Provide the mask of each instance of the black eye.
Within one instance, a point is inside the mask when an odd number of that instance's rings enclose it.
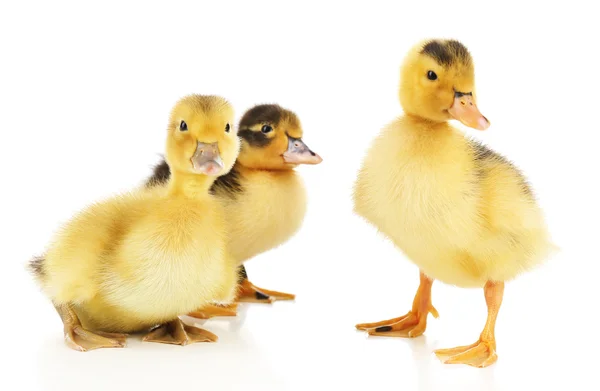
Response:
[[[230,125],[228,122],[225,127],[225,132],[229,133],[230,131]]]
[[[182,120],[179,126],[180,131],[187,131],[188,129],[186,122]]]
[[[261,130],[262,133],[268,133],[272,131],[274,129],[269,125],[264,125]]]
[[[437,79],[437,74],[434,72],[430,70],[427,72],[427,76],[429,80],[433,80],[432,81]]]

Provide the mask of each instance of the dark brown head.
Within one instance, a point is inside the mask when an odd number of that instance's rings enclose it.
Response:
[[[320,156],[312,151],[308,147],[302,140],[303,132],[301,124],[296,114],[275,104],[261,104],[250,109],[243,115],[238,127],[238,135],[242,141],[242,147],[237,161],[242,166],[255,169],[278,170],[284,170],[291,169],[300,164],[318,164],[323,160]]]

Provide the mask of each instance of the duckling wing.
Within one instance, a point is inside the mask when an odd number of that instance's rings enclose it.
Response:
[[[481,196],[479,212],[482,218],[483,225],[481,234],[468,252],[480,263],[479,268],[487,269],[490,280],[506,281],[542,262],[555,247],[550,240],[543,215],[537,203],[531,187],[520,170],[506,158],[480,143],[472,143],[481,190]]]

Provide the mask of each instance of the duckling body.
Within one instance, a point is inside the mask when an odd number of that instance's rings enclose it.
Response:
[[[465,288],[483,287],[489,317],[478,341],[472,345],[437,350],[435,354],[446,363],[462,363],[478,367],[487,367],[497,360],[494,329],[506,282],[544,262],[557,247],[550,240],[542,213],[525,178],[515,166],[502,156],[481,144],[465,137],[463,133],[448,123],[452,118],[478,130],[488,129],[489,123],[476,106],[473,62],[470,53],[460,42],[453,40],[429,40],[416,45],[407,55],[401,68],[400,99],[405,114],[390,123],[374,141],[367,153],[355,182],[353,198],[355,211],[387,237],[420,269],[420,283],[410,311],[402,316],[378,322],[358,324],[357,328],[373,335],[407,337],[417,337],[425,332],[428,314],[439,315],[432,304],[431,290],[434,280]]]
[[[64,323],[66,341],[69,347],[81,351],[105,347],[124,347],[126,334],[152,329],[143,340],[183,345],[194,342],[216,341],[216,336],[208,331],[183,324],[178,316],[213,302],[229,303],[235,298],[237,278],[236,264],[226,250],[226,223],[222,206],[208,190],[219,174],[226,174],[233,165],[239,149],[239,138],[229,130],[234,111],[223,98],[212,96],[191,95],[181,99],[172,111],[167,134],[167,158],[175,171],[165,188],[140,189],[113,197],[85,208],[66,224],[51,243],[44,256],[32,260],[30,267],[43,290],[51,300]]]
[[[517,169],[504,158],[480,144],[465,137],[463,133],[447,123],[434,124],[424,123],[416,118],[406,116],[391,123],[376,140],[366,157],[355,186],[355,210],[394,242],[425,274],[445,283],[467,288],[484,286],[487,281],[509,281],[524,271],[530,270],[545,259],[548,241],[542,215],[525,180]]]
[[[277,247],[286,242],[297,233],[301,226],[306,212],[306,192],[302,179],[298,173],[292,170],[284,171],[253,170],[238,166],[234,168],[238,172],[240,185],[243,190],[243,196],[235,197],[228,197],[223,194],[222,201],[227,211],[226,217],[229,228],[229,235],[228,248],[234,258],[240,265],[257,255]]]
[[[266,104],[255,106],[248,110],[240,120],[238,131],[242,144],[239,156],[232,170],[227,174],[217,179],[211,188],[211,193],[215,195],[224,206],[228,233],[228,250],[239,266],[239,285],[237,301],[270,303],[276,300],[290,300],[296,298],[293,294],[278,292],[257,287],[248,280],[244,263],[257,255],[275,248],[286,242],[296,234],[301,227],[306,211],[306,192],[302,178],[294,169],[298,164],[319,164],[322,159],[308,148],[302,140],[303,131],[298,117],[292,112],[277,105]],[[153,174],[146,183],[147,187],[163,186],[171,175],[169,165],[164,161],[156,166]],[[235,310],[207,306],[200,311],[194,311],[191,316],[206,318],[218,315],[232,316],[236,314]]]
[[[236,265],[230,259],[224,262],[225,252],[224,220],[220,204],[207,195],[202,198],[168,197],[166,192],[154,192],[131,194],[93,205],[64,227],[64,231],[55,241],[46,254],[44,268],[47,272],[44,281],[44,289],[56,303],[74,303],[74,309],[84,328],[109,332],[132,333],[147,329],[174,319],[180,314],[191,311],[215,299],[226,302],[234,298],[235,274]]]

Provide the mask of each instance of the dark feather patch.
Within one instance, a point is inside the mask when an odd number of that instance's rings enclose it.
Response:
[[[530,185],[525,177],[522,173],[513,163],[503,156],[484,145],[472,139],[470,143],[475,153],[475,160],[481,162],[487,160],[493,160],[501,162],[511,167],[520,179],[521,183],[521,187],[524,194],[531,199],[533,199],[534,195]],[[480,168],[477,175],[482,178],[485,174],[485,171]]]
[[[238,284],[240,284],[244,282],[246,280],[248,280],[248,276],[244,265],[240,265],[238,269]]]
[[[285,110],[277,104],[263,104],[261,105],[257,105],[246,111],[241,119],[238,127],[240,130],[247,129],[257,124],[267,123],[273,126],[277,126],[281,120]]]
[[[443,66],[449,66],[459,62],[463,64],[470,64],[471,58],[469,51],[463,44],[455,40],[450,40],[441,42],[436,39],[425,44],[421,52],[423,54],[431,56],[439,64]]]
[[[153,170],[153,174],[151,176],[147,181],[145,186],[148,188],[156,186],[165,184],[168,180],[170,176],[170,169],[166,161],[163,159],[160,163],[155,166]]]
[[[470,62],[471,56],[467,48],[463,44],[456,40],[450,40],[446,42],[446,45],[453,57],[457,59],[461,62],[466,63]]]
[[[45,258],[41,256],[36,256],[30,261],[29,266],[30,271],[37,277],[41,277],[45,276],[45,272],[44,265]]]
[[[452,57],[449,52],[445,45],[444,45],[438,41],[431,41],[424,46],[420,53],[428,55],[435,59],[440,65],[449,66],[452,62]]]
[[[250,145],[254,147],[265,147],[271,143],[273,139],[266,136],[267,135],[259,131],[253,131],[249,129],[243,129],[239,128],[242,129],[238,131],[238,136],[245,140]]]
[[[237,194],[242,192],[243,188],[240,182],[240,176],[235,166],[227,174],[222,176],[218,177],[211,187],[210,191],[214,194],[217,192],[221,192],[222,194],[226,194],[233,197]]]
[[[242,191],[242,187],[240,183],[240,178],[239,173],[234,166],[228,174],[218,177],[210,188],[210,192],[214,194],[218,191],[232,196]],[[170,169],[166,161],[163,159],[160,163],[155,166],[151,177],[146,182],[145,187],[150,188],[156,186],[165,185],[169,180],[171,173]]]

